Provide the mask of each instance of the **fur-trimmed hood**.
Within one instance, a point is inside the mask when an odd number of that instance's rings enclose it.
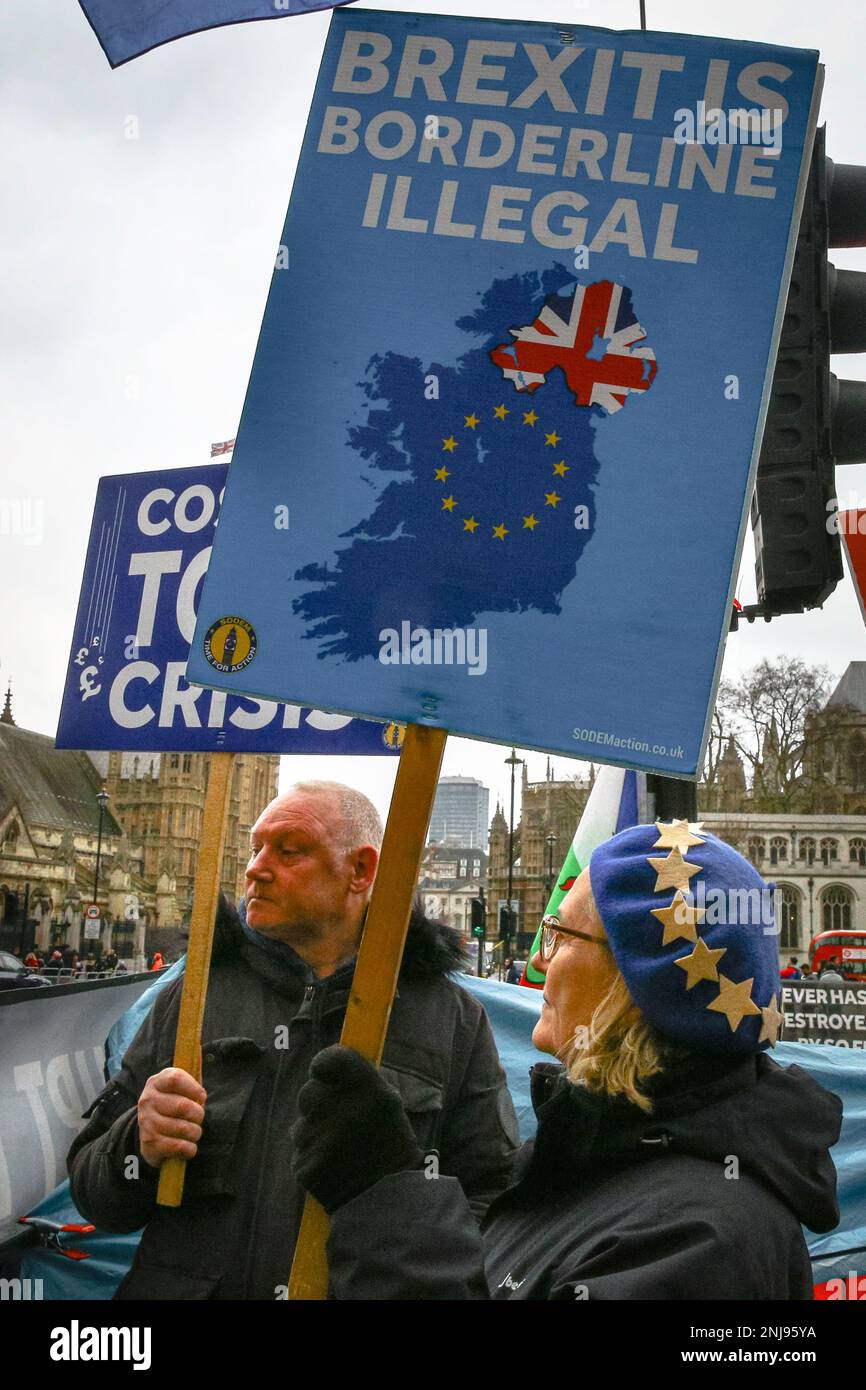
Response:
[[[457,930],[426,916],[420,899],[416,898],[413,906],[400,973],[400,979],[431,979],[465,968],[465,959],[461,936]],[[245,938],[238,910],[221,892],[219,897],[215,926],[212,960],[216,965],[237,955]]]

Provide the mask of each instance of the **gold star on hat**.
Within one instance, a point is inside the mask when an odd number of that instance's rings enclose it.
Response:
[[[720,974],[719,979],[719,993],[716,999],[707,1005],[707,1009],[726,1014],[732,1033],[735,1032],[746,1015],[759,1015],[763,1011],[751,1000],[751,990],[755,977],[737,983]]]
[[[664,858],[647,857],[649,863],[655,870],[658,876],[654,891],[658,892],[670,889],[679,889],[688,891],[691,877],[701,872],[701,866],[685,861],[679,849],[674,849]]]
[[[783,1014],[777,1009],[777,997],[774,992],[769,1005],[761,1008],[762,1020],[762,1026],[758,1041],[762,1042],[768,1040],[773,1048],[775,1047],[778,1039],[778,1032],[783,1020]]]
[[[678,959],[674,962],[687,973],[688,981],[685,989],[689,990],[702,980],[716,981],[720,978],[716,969],[716,965],[721,956],[725,954],[727,948],[709,949],[703,939],[698,938],[694,951],[689,955]]]
[[[662,946],[681,938],[693,942],[697,940],[696,927],[706,913],[706,909],[690,907],[681,892],[677,891],[669,907],[651,910],[652,914],[663,924],[664,930]]]
[[[702,829],[703,822],[690,825],[687,820],[674,820],[669,823],[656,822],[656,826],[660,833],[660,837],[654,844],[653,848],[676,849],[683,851],[694,845],[705,843],[704,839],[691,832]]]

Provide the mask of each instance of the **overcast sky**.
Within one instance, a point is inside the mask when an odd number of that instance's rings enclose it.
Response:
[[[41,526],[41,540],[0,534],[0,581],[5,639],[0,648],[0,681],[13,680],[15,720],[23,727],[54,735],[97,482],[99,476],[208,462],[210,442],[234,437],[330,13],[231,27],[179,40],[112,72],[75,0],[5,0],[0,11],[0,247],[0,398],[3,425],[1,497],[25,502]],[[648,27],[817,48],[827,69],[821,118],[828,126],[827,151],[839,162],[866,163],[866,104],[863,97],[866,5],[842,0],[730,0],[724,5],[647,0]],[[850,660],[866,659],[866,632],[847,576],[824,610],[743,629],[728,640],[725,673],[733,674],[764,656],[790,652],[840,673]],[[638,27],[638,0],[508,0],[406,4],[384,0],[380,9],[485,14],[628,29]],[[396,763],[386,760],[283,759],[283,776],[336,775],[367,790],[385,811]],[[498,795],[507,795],[506,749],[452,738],[443,769],[481,777]],[[866,466],[839,470],[839,498],[866,499]],[[754,601],[750,537],[743,555],[740,601]],[[866,379],[866,356],[835,360],[837,374]],[[835,264],[866,270],[866,250],[833,253]],[[530,776],[543,776],[544,755],[529,753]],[[571,759],[555,759],[559,776],[579,769]]]

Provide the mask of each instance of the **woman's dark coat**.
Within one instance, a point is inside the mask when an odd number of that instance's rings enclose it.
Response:
[[[812,1273],[800,1222],[820,1233],[838,1224],[835,1169],[828,1151],[839,1135],[842,1103],[796,1066],[783,1069],[762,1053],[738,1059],[692,1058],[672,1068],[651,1087],[655,1102],[651,1116],[628,1102],[592,1094],[568,1082],[559,1068],[547,1063],[533,1068],[533,1099],[538,1119],[537,1135],[519,1154],[516,1184],[490,1207],[479,1234],[458,1183],[451,1179],[428,1180],[422,1172],[403,1172],[384,1179],[333,1214],[329,1256],[333,1292],[338,1298],[531,1299],[579,1301],[621,1299],[812,1299]]]

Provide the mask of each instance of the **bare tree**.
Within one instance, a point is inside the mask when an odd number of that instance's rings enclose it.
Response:
[[[748,767],[754,800],[768,810],[774,805],[787,806],[806,791],[803,780],[812,781],[808,742],[821,725],[815,718],[826,703],[831,677],[825,666],[809,666],[797,657],[781,656],[773,660],[765,659],[733,681],[723,681],[720,686],[716,709],[720,722],[734,738],[736,748]]]
[[[720,761],[727,743],[728,735],[725,729],[724,714],[723,708],[717,699],[712,716],[704,769],[704,783],[708,786],[714,786],[717,782]]]

